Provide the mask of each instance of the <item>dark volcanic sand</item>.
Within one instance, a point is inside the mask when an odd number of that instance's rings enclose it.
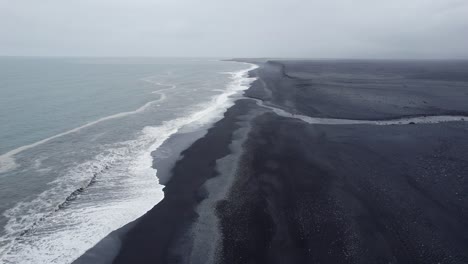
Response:
[[[248,96],[259,98],[286,108],[292,112],[301,113],[309,116],[357,119],[386,119],[404,116],[424,115],[463,114],[468,114],[468,62],[441,62],[363,61],[351,61],[294,61],[262,63],[262,67],[257,71],[260,78],[247,93]]]
[[[213,225],[213,230],[220,230],[221,240],[206,241],[218,245],[215,263],[468,263],[468,122],[390,126],[354,125],[312,125],[266,112],[250,119],[250,130],[230,193],[213,209],[220,220],[219,226]],[[366,119],[384,119],[403,116],[449,114],[462,114],[468,112],[468,62],[298,61],[276,62],[258,62],[262,67],[254,72],[259,78],[245,94],[295,113],[324,117]],[[230,153],[229,145],[233,138],[233,131],[239,128],[249,111],[260,107],[247,100],[239,100],[208,133],[185,151],[182,159],[176,163],[172,175],[166,186],[164,200],[142,218],[126,236],[115,263],[190,263],[190,246],[179,247],[180,236],[195,235],[197,231],[189,228],[197,219],[196,208],[210,194],[202,187],[208,179],[217,176],[216,161]]]
[[[230,197],[219,207],[225,238],[223,246],[223,263],[438,263],[468,263],[468,206],[466,173],[468,169],[468,125],[456,124],[404,126],[314,126],[276,117],[270,113],[257,119],[246,146],[246,153],[242,165],[244,169],[233,189]]]
[[[177,251],[179,238],[190,228],[191,223],[195,221],[197,216],[195,210],[198,203],[208,195],[203,190],[202,185],[209,179],[216,176],[215,166],[217,160],[229,154],[229,145],[233,138],[233,133],[241,126],[237,123],[243,115],[247,114],[249,106],[254,104],[247,100],[240,100],[225,113],[225,117],[209,130],[206,136],[198,140],[182,153],[182,159],[177,162],[172,172],[172,176],[164,189],[165,196],[162,201],[140,219],[134,228],[127,234],[120,252],[114,263],[177,263],[181,261]]]

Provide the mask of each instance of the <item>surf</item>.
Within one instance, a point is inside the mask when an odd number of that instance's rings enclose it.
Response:
[[[215,95],[210,101],[196,105],[190,114],[171,120],[164,121],[161,125],[144,127],[135,139],[108,145],[106,151],[73,168],[63,176],[50,183],[51,188],[45,191],[32,201],[19,203],[4,213],[9,221],[5,227],[6,235],[0,238],[0,260],[13,262],[21,260],[22,263],[56,263],[71,262],[111,232],[138,218],[163,199],[162,185],[158,183],[157,170],[152,165],[153,160],[151,154],[173,135],[180,132],[194,130],[205,127],[222,118],[224,111],[231,106],[239,93],[248,88],[252,80],[246,74],[257,66],[253,65],[246,69],[229,73],[229,81],[223,93]],[[143,112],[156,102],[152,101],[134,111],[121,113],[105,119],[106,120],[129,116]],[[82,126],[73,130],[89,128],[93,124],[87,124],[87,128]],[[75,243],[68,243],[71,237]],[[97,124],[98,120],[90,123]]]

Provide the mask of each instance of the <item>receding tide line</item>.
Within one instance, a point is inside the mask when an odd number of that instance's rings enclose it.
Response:
[[[161,96],[158,100],[151,101],[145,104],[136,110],[132,111],[123,112],[101,118],[70,130],[66,131],[44,139],[31,144],[22,146],[18,148],[12,150],[0,156],[0,173],[4,173],[11,170],[16,168],[17,165],[15,161],[14,156],[19,153],[45,143],[57,138],[70,134],[104,121],[124,117],[130,115],[136,114],[144,111],[153,104],[165,99],[165,97],[162,93]]]
[[[255,101],[259,106],[270,109],[276,114],[283,117],[298,119],[310,124],[335,125],[378,125],[382,126],[389,125],[398,125],[421,124],[430,124],[446,122],[453,122],[468,121],[468,116],[456,115],[442,115],[424,116],[406,117],[394,119],[382,120],[363,120],[347,119],[325,118],[313,117],[302,115],[297,114],[293,114],[285,110],[270,105],[266,105],[263,101],[259,100],[260,99],[249,98]]]

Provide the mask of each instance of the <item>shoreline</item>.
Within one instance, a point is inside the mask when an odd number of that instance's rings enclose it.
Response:
[[[468,124],[460,119],[450,122],[422,124],[408,122],[403,125],[394,125],[391,120],[396,116],[434,116],[453,111],[468,112],[468,107],[460,103],[460,87],[448,85],[447,96],[441,99],[435,85],[428,90],[418,87],[419,80],[404,76],[412,86],[393,91],[394,80],[388,84],[385,78],[378,90],[364,90],[352,87],[344,94],[335,93],[330,97],[329,92],[342,91],[342,86],[338,85],[322,89],[316,85],[310,71],[322,66],[316,62],[298,61],[275,62],[259,61],[259,68],[250,72],[250,76],[258,78],[244,94],[247,99],[239,99],[224,113],[224,118],[214,124],[205,135],[184,150],[172,169],[164,190],[165,198],[139,220],[123,237],[123,244],[112,263],[376,263],[382,262],[421,263],[436,261],[452,263],[468,262],[468,256],[464,250],[468,245],[466,224],[468,197],[462,193],[468,186],[464,173],[468,168]],[[390,123],[381,125],[345,123],[338,126],[328,123],[310,123],[297,117],[325,120],[370,119]],[[393,93],[389,100],[378,104],[369,99],[388,95],[388,90]],[[325,81],[341,82],[346,80],[340,72]],[[357,82],[366,85],[369,77],[359,75]],[[295,115],[277,114],[278,109]],[[258,99],[270,108],[258,105]],[[334,62],[325,61],[325,67]],[[276,64],[285,64],[278,69]],[[242,136],[235,135],[244,130]]]
[[[18,261],[30,263],[57,261],[70,263],[89,251],[102,240],[106,240],[110,233],[141,217],[163,198],[162,185],[158,184],[154,167],[160,169],[161,174],[168,174],[169,169],[151,165],[159,160],[178,159],[180,152],[204,134],[204,130],[222,117],[223,113],[242,90],[247,89],[250,81],[244,74],[251,67],[241,63],[210,62],[184,62],[170,66],[176,73],[172,80],[163,73],[163,69],[146,69],[162,73],[148,78],[179,86],[179,90],[169,91],[160,89],[160,84],[149,85],[138,77],[123,75],[125,80],[136,81],[145,92],[137,95],[154,98],[147,93],[159,89],[161,96],[155,95],[157,99],[166,98],[161,105],[147,104],[135,111],[120,113],[100,119],[87,123],[86,128],[70,135],[61,137],[17,156],[18,169],[10,173],[4,178],[5,192],[1,194],[5,201],[1,209],[3,213],[0,220],[3,226],[0,259],[12,262]],[[129,70],[141,71],[131,65],[118,66],[124,73]],[[165,142],[169,143],[160,151],[153,152]],[[170,176],[161,177],[162,183]],[[120,105],[114,105],[118,111]],[[101,80],[97,74],[96,81]],[[170,142],[171,134],[174,141]],[[166,157],[172,152],[172,157]],[[167,92],[167,97],[162,94]]]
[[[250,65],[249,68],[234,72],[225,72],[231,76],[231,81],[226,88],[225,92],[212,99],[212,106],[209,107],[193,114],[190,118],[194,120],[195,128],[190,128],[191,123],[187,123],[179,129],[166,140],[155,150],[151,151],[152,163],[151,170],[157,170],[158,183],[165,187],[167,182],[171,180],[171,170],[175,163],[177,163],[184,154],[184,150],[188,148],[195,142],[205,136],[213,125],[223,118],[224,114],[218,115],[223,109],[218,107],[221,104],[228,104],[225,111],[233,105],[239,97],[238,92],[248,88],[251,81],[247,73],[257,66],[249,63],[242,63]],[[148,212],[137,219],[112,232],[74,261],[73,263],[87,263],[91,262],[106,263],[112,262],[112,260],[118,252],[123,239],[130,230],[132,230]],[[212,122],[213,117],[207,119],[207,113],[214,112],[216,121]],[[101,252],[105,252],[104,256],[100,256]]]
[[[195,208],[198,203],[205,198],[205,194],[199,190],[209,178],[216,177],[215,166],[215,161],[229,154],[229,146],[234,132],[241,126],[236,124],[238,116],[247,114],[243,108],[250,103],[240,100],[226,112],[223,119],[216,123],[203,138],[199,139],[188,148],[182,152],[182,159],[176,162],[171,178],[164,187],[165,198],[151,210],[141,218],[138,224],[125,235],[124,246],[113,263],[128,263],[135,262],[140,263],[164,261],[175,257],[171,256],[173,244],[183,232],[189,229],[196,216]],[[140,244],[136,247],[129,246],[125,248],[125,243],[129,245]],[[193,179],[191,175],[199,175]]]

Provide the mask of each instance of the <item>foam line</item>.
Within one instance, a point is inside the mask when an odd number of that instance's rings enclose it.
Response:
[[[0,263],[23,263],[27,264],[52,263],[70,263],[111,232],[136,219],[149,210],[163,198],[162,186],[155,177],[158,173],[152,166],[151,152],[159,148],[165,140],[185,127],[195,124],[208,124],[222,117],[224,112],[239,97],[231,97],[248,88],[254,78],[248,78],[247,73],[256,66],[230,74],[231,81],[224,92],[216,96],[209,102],[199,105],[196,110],[187,115],[163,122],[160,126],[146,126],[137,138],[129,141],[116,143],[93,159],[80,164],[52,183],[52,187],[41,194],[32,202],[21,202],[3,214],[9,220],[5,228],[6,235],[0,239]],[[96,176],[96,183],[90,185]]]
[[[0,173],[4,173],[13,169],[17,167],[14,157],[17,154],[23,151],[33,148],[37,146],[48,142],[54,139],[70,134],[74,133],[104,121],[119,118],[143,112],[147,109],[153,104],[161,101],[165,99],[165,95],[161,94],[161,97],[157,100],[151,101],[145,104],[139,108],[133,111],[123,112],[101,118],[83,125],[75,128],[55,135],[36,142],[31,144],[22,146],[8,152],[0,156]]]

